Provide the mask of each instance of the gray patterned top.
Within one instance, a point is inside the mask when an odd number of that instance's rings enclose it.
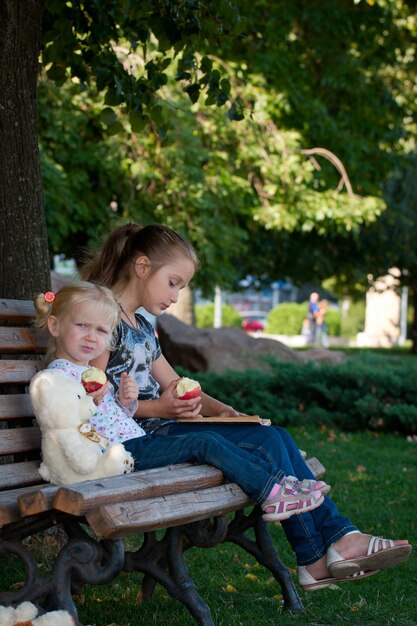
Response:
[[[152,370],[153,362],[161,356],[161,348],[153,327],[145,317],[139,314],[134,314],[138,324],[138,328],[134,328],[122,320],[117,328],[116,337],[116,349],[111,351],[106,373],[111,383],[118,389],[121,373],[125,371],[136,380],[139,386],[139,401],[157,399],[161,391],[158,382],[152,377]],[[171,419],[155,418],[144,418],[137,421],[148,435],[169,423],[176,421]]]

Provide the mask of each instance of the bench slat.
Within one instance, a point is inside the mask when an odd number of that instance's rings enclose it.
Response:
[[[24,461],[26,462],[13,463],[2,465],[0,465],[0,490],[20,487],[26,485],[31,485],[40,483],[42,479],[38,473],[39,461]]]
[[[0,326],[0,351],[3,353],[40,353],[45,352],[47,341],[46,337],[40,336],[39,332],[34,329],[25,327],[20,328],[18,327],[12,328]]]
[[[33,376],[44,367],[41,359],[35,360],[5,360],[1,360],[0,377],[0,384],[23,384],[28,385]]]
[[[108,478],[103,481],[89,481],[68,487],[64,486],[59,489],[54,502],[54,508],[75,515],[83,515],[88,511],[106,504],[137,499],[143,499],[155,496],[164,496],[168,494],[179,493],[192,490],[197,490],[220,485],[225,481],[222,471],[209,466],[203,465],[183,467],[171,466],[159,468],[152,473],[148,471],[137,472],[124,476]]]
[[[38,490],[38,486],[27,486],[22,488],[0,492],[0,528],[7,524],[17,521],[22,518],[20,512],[17,502],[18,497],[24,493],[28,493],[32,490]]]
[[[249,497],[235,483],[228,483],[214,488],[166,496],[165,497],[131,501],[100,507],[87,514],[86,519],[99,538],[122,538],[133,533],[150,531],[202,520],[212,516],[218,516],[253,504]]]
[[[205,487],[221,484],[224,480],[222,472],[210,466],[195,466],[188,463],[155,468],[140,472],[134,472],[129,475],[110,477],[99,480],[84,481],[76,484],[61,486],[54,486],[53,491],[50,485],[42,485],[37,492],[32,492],[28,495],[24,494],[19,497],[19,506],[22,516],[36,514],[48,511],[52,508],[75,515],[82,516],[88,510],[101,505],[118,502],[132,498],[154,495],[161,495],[172,492],[171,485],[175,490],[182,491],[189,490],[190,484]]]
[[[9,429],[0,429],[0,455],[1,455],[32,451],[40,448],[41,437],[39,428],[37,426],[33,427],[29,427]]]
[[[29,394],[9,394],[0,396],[0,419],[4,420],[20,418],[33,417],[34,416]]]
[[[35,310],[33,302],[28,300],[0,299],[0,324],[30,324],[35,315]]]

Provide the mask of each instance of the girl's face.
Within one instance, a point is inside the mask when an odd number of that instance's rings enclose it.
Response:
[[[89,362],[102,354],[109,346],[109,342],[112,329],[112,325],[108,318],[95,303],[87,302],[82,302],[72,306],[64,316],[60,318],[51,315],[48,320],[48,330],[56,339],[56,358],[61,358],[81,366],[87,366]]]
[[[178,259],[163,266],[159,269],[153,272],[149,271],[148,275],[144,277],[143,302],[140,304],[150,313],[156,316],[163,312],[173,303],[177,302],[180,290],[187,286],[193,276],[195,271],[195,267],[192,261],[186,257],[179,257]]]

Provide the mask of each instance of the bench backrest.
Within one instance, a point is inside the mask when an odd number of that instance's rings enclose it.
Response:
[[[40,460],[40,431],[34,420],[33,412],[27,389],[33,375],[42,368],[42,356],[46,348],[46,337],[42,336],[32,325],[35,313],[33,303],[29,301],[11,300],[1,299],[0,304],[0,465],[0,490],[22,487],[42,482],[37,470]]]

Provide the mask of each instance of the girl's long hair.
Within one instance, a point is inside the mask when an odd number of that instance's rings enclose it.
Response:
[[[129,281],[132,269],[132,263],[140,256],[146,256],[150,260],[152,272],[181,256],[190,259],[197,270],[199,264],[198,257],[191,243],[177,232],[166,226],[158,224],[153,224],[143,227],[134,223],[129,223],[114,230],[92,257],[85,262],[81,269],[81,275],[83,279],[112,288],[117,283],[125,286]]]

